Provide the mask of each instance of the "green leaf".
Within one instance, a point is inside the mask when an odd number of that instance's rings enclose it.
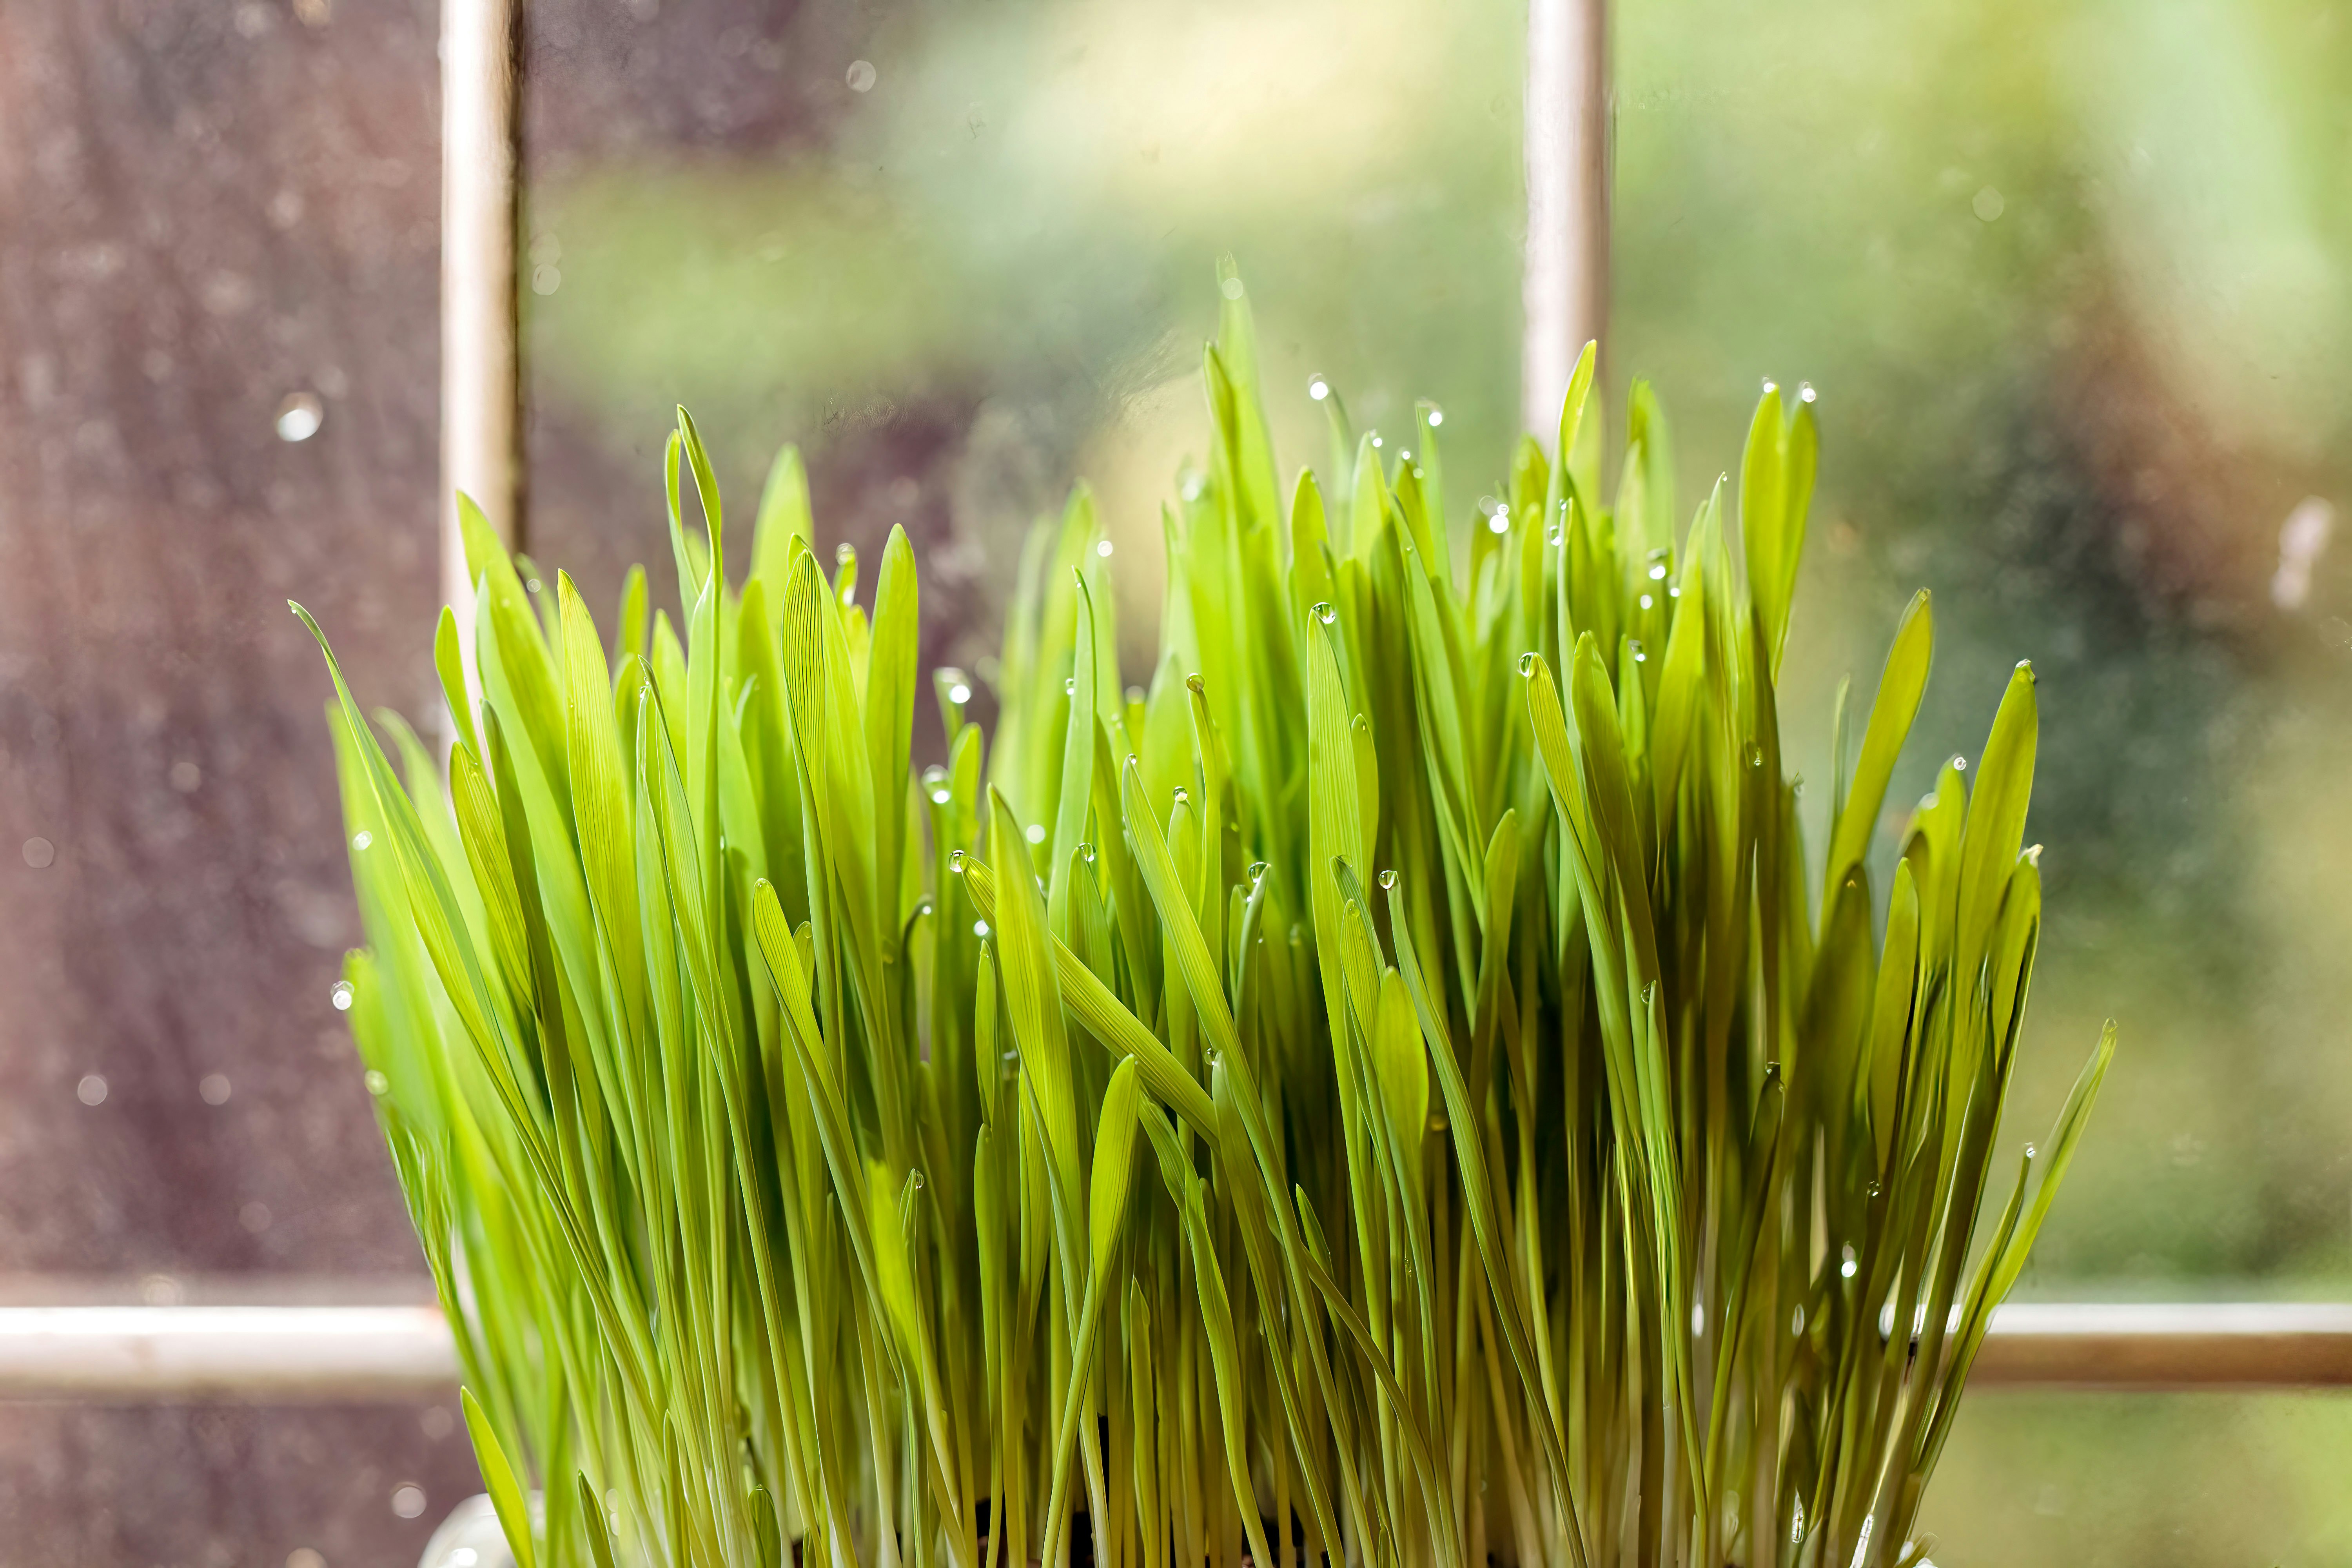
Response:
[[[535,1568],[536,1557],[529,1510],[520,1487],[497,1436],[470,1389],[461,1388],[461,1406],[485,1484],[509,1549],[520,1568]]]

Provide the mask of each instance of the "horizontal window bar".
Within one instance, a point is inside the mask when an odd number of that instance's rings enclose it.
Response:
[[[0,1398],[93,1401],[229,1400],[263,1403],[444,1396],[459,1375],[453,1342],[436,1307],[408,1305],[0,1306]],[[2286,1303],[2146,1304],[2020,1303],[1999,1310],[1970,1378],[1975,1387],[2110,1389],[2297,1388],[2352,1386],[2352,1305]]]

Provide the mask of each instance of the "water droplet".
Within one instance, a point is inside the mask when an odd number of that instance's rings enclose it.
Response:
[[[966,856],[962,850],[959,849],[951,852],[948,861],[948,868],[950,873],[956,875],[963,875],[966,868]]]
[[[1807,404],[1814,403],[1817,399],[1817,393],[1810,382],[1801,382],[1799,395],[1801,402]]]
[[[323,405],[315,395],[306,391],[289,395],[279,405],[275,420],[276,434],[282,441],[291,444],[303,442],[317,434],[323,423]]]
[[[1762,393],[1768,395],[1773,394],[1778,390],[1776,382],[1768,377],[1762,380]]]
[[[1865,1186],[1865,1196],[1874,1200],[1882,1194],[1883,1189],[1881,1183],[1874,1179],[1868,1182]]]
[[[1777,1060],[1769,1060],[1765,1066],[1765,1081],[1768,1086],[1776,1084],[1780,1081],[1782,1070],[1780,1063]]]
[[[1548,526],[1546,532],[1546,542],[1550,545],[1559,545],[1564,541],[1564,528],[1560,523],[1555,522]]]
[[[1330,389],[1327,381],[1320,374],[1310,376],[1307,388],[1310,398],[1318,402],[1325,400],[1329,396]]]
[[[1654,607],[1654,595],[1645,593],[1639,596],[1639,607],[1643,610],[1648,610]]]
[[[857,553],[854,546],[845,541],[836,545],[835,557],[837,565],[845,567],[855,563],[857,558]]]
[[[1538,668],[1538,655],[1532,651],[1523,652],[1517,663],[1518,673],[1524,678],[1531,678]]]
[[[1956,755],[1951,759],[1950,767],[1957,772],[1965,772],[1968,766],[1967,759],[1963,756]]]
[[[925,1187],[926,1182],[922,1172],[919,1169],[910,1173],[911,1183],[914,1189],[919,1191]]]
[[[1651,1005],[1654,999],[1656,989],[1656,981],[1651,981],[1644,984],[1641,993],[1641,1001],[1645,1007]]]
[[[542,590],[543,585],[541,579],[534,576],[526,580],[524,585],[528,593],[533,595],[540,594]]]
[[[1213,1069],[1218,1067],[1222,1060],[1222,1053],[1217,1047],[1207,1047],[1203,1053],[1204,1063]]]
[[[1691,1314],[1691,1332],[1694,1338],[1701,1337],[1705,1334],[1706,1310],[1704,1303],[1694,1303]]]
[[[1024,830],[1024,837],[1028,843],[1034,846],[1040,845],[1044,842],[1046,831],[1042,824],[1030,824]]]
[[[1666,577],[1668,569],[1664,562],[1654,560],[1648,571],[1648,577],[1654,581],[1662,581]]]
[[[1491,533],[1498,536],[1508,532],[1509,520],[1507,510],[1499,509],[1488,519],[1488,527]]]
[[[1319,623],[1328,626],[1335,623],[1337,618],[1336,607],[1329,601],[1318,601],[1311,606],[1311,613]]]
[[[1114,545],[1112,541],[1106,539],[1097,541],[1095,549],[1095,552],[1098,558],[1109,558],[1114,552]]]
[[[1849,1244],[1842,1247],[1842,1259],[1840,1273],[1842,1278],[1850,1279],[1854,1278],[1858,1272],[1858,1263],[1853,1247]]]
[[[1409,450],[1401,450],[1398,456],[1401,467],[1412,465],[1412,453]],[[1418,477],[1418,469],[1416,468],[1415,472]]]
[[[1646,662],[1646,652],[1643,643],[1638,639],[1629,639],[1629,646],[1633,659],[1636,664]],[[1644,608],[1648,607],[1648,596],[1644,595],[1643,603]]]
[[[1190,798],[1188,789],[1183,786],[1178,786],[1173,790],[1172,798],[1174,804],[1180,805],[1188,805]]]
[[[370,1069],[364,1075],[363,1082],[369,1093],[373,1096],[380,1098],[388,1093],[390,1086],[388,1078],[381,1070]]]
[[[1231,300],[1239,300],[1244,297],[1244,288],[1241,279],[1237,277],[1229,277],[1222,280],[1221,290],[1224,298]]]
[[[1746,748],[1746,756],[1748,765],[1752,767],[1762,767],[1764,761],[1764,754],[1759,744],[1750,742]]]
[[[1370,443],[1374,449],[1381,449],[1383,445],[1383,439],[1375,433],[1370,438]]]
[[[1075,677],[1066,678],[1064,685],[1064,694],[1068,697],[1074,697],[1076,693]]]
[[[1076,849],[1082,862],[1088,865],[1095,864],[1097,858],[1097,851],[1091,843],[1082,842]]]
[[[1270,868],[1268,862],[1262,860],[1251,862],[1247,869],[1247,875],[1253,886],[1256,885],[1265,876]]]
[[[94,1073],[82,1076],[76,1085],[76,1095],[79,1100],[86,1106],[96,1107],[104,1101],[108,1094],[108,1082],[102,1076]]]
[[[974,936],[984,939],[991,934],[991,929],[985,919],[974,921],[972,929]]]
[[[1188,690],[1196,695],[1205,695],[1205,682],[1199,673],[1195,672],[1186,675],[1185,684]]]
[[[1381,870],[1377,879],[1379,886],[1384,890],[1393,889],[1397,886],[1398,874],[1393,868]]]
[[[2030,1142],[2024,1146],[2024,1157],[2029,1161],[2037,1157],[2037,1150],[2035,1145]]]
[[[862,94],[870,90],[877,84],[877,71],[871,62],[862,59],[852,61],[845,74],[846,84],[852,90]]]
[[[972,694],[971,689],[967,684],[959,683],[950,687],[949,695],[950,702],[960,706],[970,701]]]
[[[352,1005],[354,993],[352,985],[347,981],[339,981],[331,987],[331,997],[334,1007],[340,1011],[348,1011]]]
[[[354,835],[352,841],[352,848],[356,851],[363,851],[370,847],[373,841],[371,831],[363,829]]]
[[[1791,1336],[1801,1336],[1804,1331],[1806,1318],[1803,1306],[1800,1304],[1793,1310],[1791,1321]]]
[[[1427,424],[1433,427],[1442,426],[1444,420],[1443,410],[1433,406],[1427,411]]]

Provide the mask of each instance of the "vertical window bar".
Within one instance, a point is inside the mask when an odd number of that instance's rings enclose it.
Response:
[[[440,588],[444,601],[456,608],[458,631],[471,668],[472,592],[455,498],[460,489],[474,500],[510,548],[522,544],[518,293],[517,289],[518,123],[520,0],[442,0],[440,45],[443,99],[441,377]]]
[[[1609,285],[1609,137],[1612,111],[1608,82],[1606,0],[1529,0],[1524,115],[1524,168],[1527,190],[1527,228],[1523,276],[1522,426],[1551,447],[1570,375],[1585,342],[1600,340],[1605,353]]]

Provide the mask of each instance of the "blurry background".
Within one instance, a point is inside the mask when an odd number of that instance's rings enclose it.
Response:
[[[1844,672],[1866,696],[1901,603],[1920,584],[1937,594],[1937,671],[1896,799],[1916,797],[1943,754],[1975,755],[2010,664],[2035,661],[2044,719],[2035,813],[2051,910],[2013,1144],[2043,1128],[2105,1014],[2121,1018],[2125,1050],[2022,1293],[2043,1299],[2345,1298],[2352,1279],[2352,572],[2333,510],[2352,494],[2352,14],[2308,0],[1984,0],[1963,5],[1625,0],[1618,5],[1613,407],[1632,374],[1654,379],[1672,415],[1684,510],[1732,464],[1761,377],[1818,387],[1824,453],[1787,693],[1802,768],[1826,781],[1829,698]],[[436,108],[430,0],[8,0],[0,16],[0,1289],[222,1297],[373,1275],[379,1299],[422,1282],[328,987],[355,929],[340,852],[316,659],[281,600],[318,609],[369,700],[426,715],[434,538]],[[1402,423],[1416,395],[1442,402],[1459,505],[1503,467],[1517,389],[1521,9],[1417,0],[854,4],[849,0],[543,0],[530,7],[524,229],[530,552],[608,606],[631,560],[664,567],[656,467],[672,403],[695,408],[740,516],[782,440],[808,453],[821,531],[869,552],[900,523],[924,563],[927,657],[977,667],[992,646],[1020,528],[1087,475],[1117,539],[1133,679],[1158,602],[1157,508],[1205,429],[1197,372],[1221,250],[1238,257],[1263,333],[1277,445],[1294,467],[1323,450],[1307,377],[1327,374],[1361,424]],[[353,1411],[0,1409],[0,1563],[401,1563],[472,1480],[440,1405]],[[2352,1549],[2352,1401],[2326,1395],[1984,1394],[1961,1424],[1927,1509],[1942,1565],[2341,1562]]]

